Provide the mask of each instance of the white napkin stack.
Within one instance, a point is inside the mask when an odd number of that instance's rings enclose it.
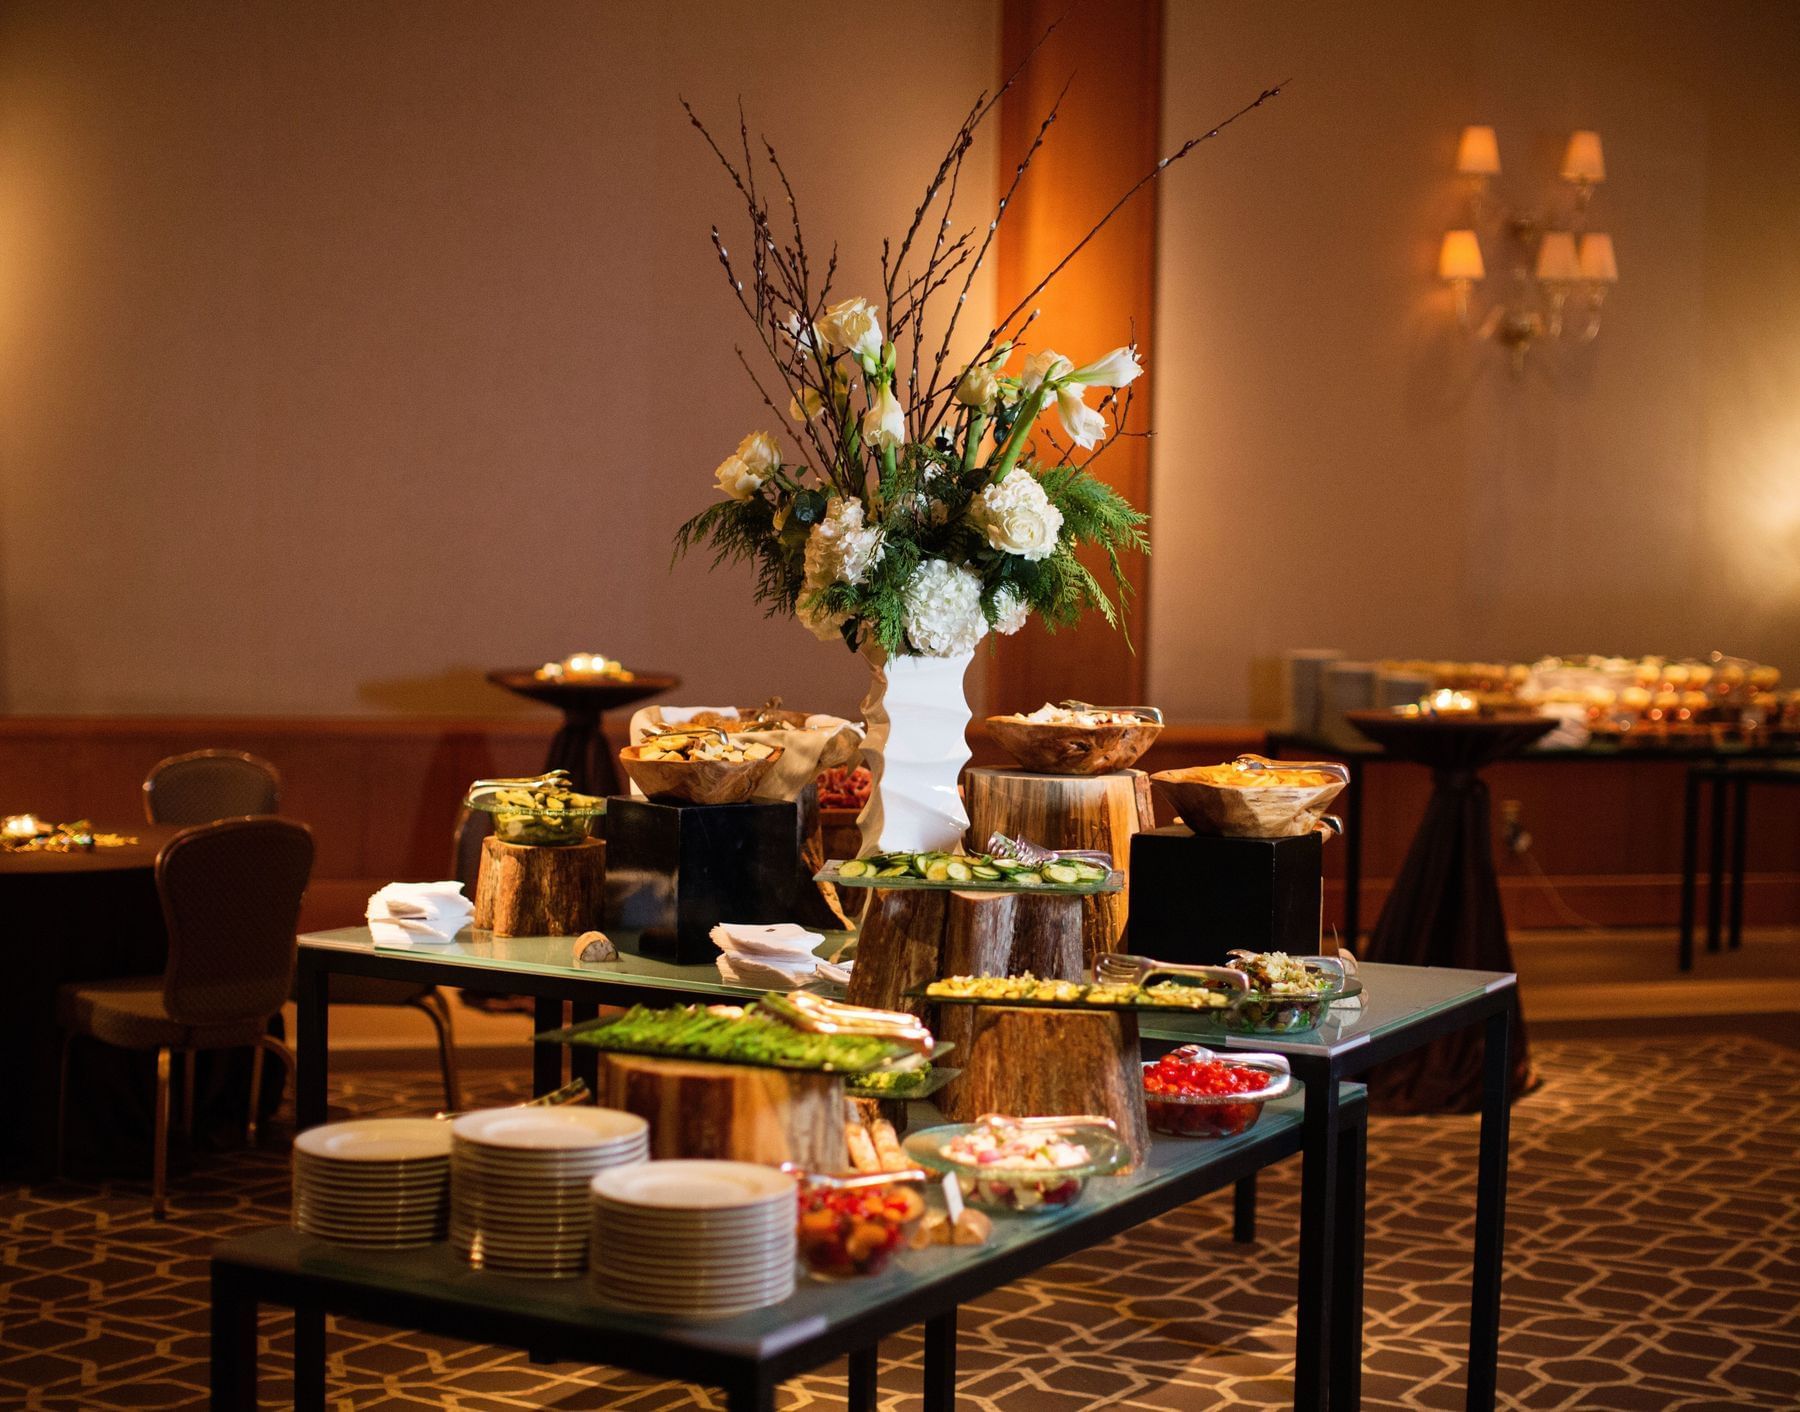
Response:
[[[472,902],[463,896],[463,885],[459,880],[422,883],[392,883],[380,889],[369,900],[366,917],[376,945],[448,944],[470,923],[474,910]]]
[[[767,925],[723,923],[714,927],[709,935],[721,951],[716,963],[722,979],[728,983],[772,989],[793,989],[819,978],[843,983],[848,980],[848,967],[823,961],[813,953],[825,941],[823,935],[790,923]]]

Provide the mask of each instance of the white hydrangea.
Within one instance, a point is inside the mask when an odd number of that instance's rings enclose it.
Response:
[[[979,575],[969,568],[934,559],[923,563],[910,575],[904,590],[903,626],[914,650],[924,656],[949,657],[972,651],[989,627],[981,603],[981,581]]]
[[[1062,512],[1049,500],[1037,478],[1028,471],[1015,467],[999,482],[983,489],[972,504],[969,513],[992,547],[1033,561],[1045,559],[1055,552],[1063,520]]]
[[[1009,584],[1003,584],[997,589],[992,600],[995,632],[1001,635],[1011,635],[1019,631],[1029,618],[1029,607],[1016,588]]]
[[[808,587],[816,590],[835,582],[858,586],[881,559],[885,549],[880,529],[864,525],[864,507],[859,499],[838,495],[830,501],[825,517],[810,530],[804,552],[804,570]]]

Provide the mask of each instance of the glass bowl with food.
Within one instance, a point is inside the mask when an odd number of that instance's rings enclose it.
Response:
[[[566,846],[581,843],[590,836],[594,821],[605,813],[605,799],[573,791],[569,772],[558,769],[536,777],[476,780],[465,798],[466,807],[493,815],[493,835],[507,843],[531,846]]]
[[[1222,1023],[1228,1031],[1241,1034],[1280,1035],[1317,1028],[1333,1004],[1362,993],[1354,959],[1345,951],[1336,956],[1293,957],[1283,952],[1230,951],[1227,967],[1243,974],[1249,986],[1222,1013]]]
[[[1148,1125],[1153,1131],[1173,1136],[1211,1138],[1234,1136],[1247,1130],[1259,1120],[1264,1104],[1288,1092],[1293,1084],[1286,1057],[1276,1054],[1219,1054],[1198,1045],[1186,1046],[1143,1065],[1143,1084]]]
[[[1114,1173],[1131,1162],[1131,1153],[1112,1119],[1092,1116],[1016,1118],[990,1114],[971,1124],[953,1124],[926,1129],[908,1136],[903,1145],[907,1157],[931,1171],[954,1173],[964,1200],[974,1206],[1002,1212],[1048,1215],[1077,1201],[1091,1176]]]
[[[798,1256],[811,1275],[825,1280],[875,1275],[885,1269],[895,1252],[910,1244],[927,1207],[918,1186],[928,1178],[924,1169],[915,1168],[889,1172],[847,1175],[799,1173],[797,1241]]]

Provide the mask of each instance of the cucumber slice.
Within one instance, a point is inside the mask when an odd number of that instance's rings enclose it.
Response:
[[[921,878],[929,878],[929,863],[927,855],[920,854],[913,857],[910,861],[911,871]]]
[[[1104,881],[1108,871],[1094,864],[1077,863],[1076,867],[1081,880],[1085,882],[1097,882]]]
[[[1043,877],[1047,882],[1066,885],[1081,882],[1081,874],[1077,867],[1062,863],[1052,863],[1043,867]]]
[[[1023,870],[1025,865],[1015,859],[994,857],[989,860],[994,868],[1006,873],[1016,873]]]
[[[1022,869],[1011,874],[1010,882],[1026,886],[1042,886],[1045,879],[1036,871]]]
[[[972,869],[968,863],[956,860],[951,860],[944,865],[948,879],[955,881],[965,882],[970,880],[974,874]]]
[[[910,870],[904,866],[891,866],[877,870],[875,877],[888,878],[906,876]]]
[[[860,860],[847,860],[841,864],[838,870],[839,877],[856,878],[871,875],[875,870],[871,864]]]
[[[924,876],[930,881],[944,881],[950,878],[950,864],[943,860],[934,860],[926,865]]]
[[[974,878],[985,881],[997,881],[1004,876],[1001,870],[990,864],[975,864],[970,868]]]

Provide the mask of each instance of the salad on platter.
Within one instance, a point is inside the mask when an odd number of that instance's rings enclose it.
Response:
[[[909,1135],[903,1147],[908,1157],[931,1170],[954,1173],[963,1199],[991,1210],[1044,1214],[1069,1206],[1081,1195],[1090,1176],[1114,1173],[1130,1161],[1130,1150],[1118,1135],[1116,1124],[1106,1117],[1013,1117],[989,1115],[975,1123],[934,1127]]]

